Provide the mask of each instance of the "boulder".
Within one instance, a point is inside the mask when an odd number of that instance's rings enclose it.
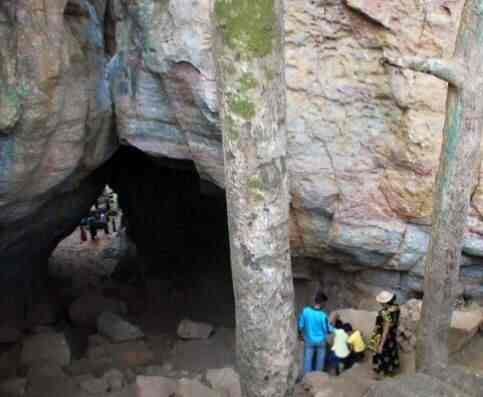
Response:
[[[84,375],[77,378],[77,382],[78,382],[81,389],[90,394],[97,395],[107,393],[109,388],[106,379],[102,378],[96,378],[90,374],[88,375]]]
[[[116,314],[126,314],[126,306],[123,302],[100,295],[92,294],[88,294],[80,297],[71,304],[69,308],[69,316],[74,325],[81,327],[95,328],[97,324],[97,320],[100,314],[104,312],[110,312]]]
[[[125,378],[123,373],[120,371],[116,369],[111,369],[104,374],[103,379],[106,383],[108,387],[108,391],[112,392],[121,390],[124,386],[126,382],[125,383]]]
[[[481,326],[483,326],[483,310],[479,310],[477,311],[457,311],[453,312],[450,332],[449,337],[449,346],[450,352],[456,352],[461,350],[478,332]]]
[[[144,334],[138,327],[121,318],[120,316],[110,312],[104,312],[98,316],[97,327],[99,333],[115,342],[123,342],[143,338]]]
[[[452,353],[460,351],[477,333],[479,329],[483,324],[483,311],[479,309],[468,311],[455,310],[453,312],[449,337],[449,348]],[[414,299],[401,305],[401,314],[399,332],[399,341],[402,349],[406,352],[413,352],[416,346],[416,335],[418,323],[421,317],[422,301]]]
[[[60,366],[69,365],[71,358],[71,351],[64,334],[58,333],[46,333],[34,335],[24,340],[21,355],[21,360],[22,364],[29,366],[40,363],[46,363],[56,364]]]
[[[240,380],[238,373],[232,368],[224,368],[220,369],[211,369],[206,372],[206,379],[209,386],[220,393],[222,397],[242,397],[241,389]]]
[[[136,397],[170,397],[176,394],[177,388],[177,384],[174,380],[160,376],[138,376],[136,379]]]
[[[177,334],[180,338],[185,339],[206,339],[210,337],[214,330],[214,328],[211,324],[200,322],[195,322],[188,319],[183,319],[179,324],[177,330]]]

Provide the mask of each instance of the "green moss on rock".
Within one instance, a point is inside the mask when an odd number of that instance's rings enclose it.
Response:
[[[255,199],[255,200],[260,201],[264,199],[264,187],[262,179],[258,176],[253,176],[249,178],[248,183],[248,187],[251,194]]]
[[[275,72],[271,69],[268,67],[266,67],[265,70],[265,76],[268,81],[270,81],[274,80],[275,76]]]
[[[228,46],[233,49],[238,51],[249,58],[254,57],[263,57],[270,54],[273,48],[274,34],[276,27],[276,19],[273,0],[216,0],[215,5],[215,14],[218,25],[222,27],[224,31],[224,37]]]
[[[242,92],[245,92],[258,86],[258,82],[257,81],[252,73],[244,73],[241,78],[240,81],[240,87]]]
[[[235,114],[242,117],[247,120],[252,119],[256,113],[255,109],[255,105],[251,102],[244,96],[234,96],[229,102],[230,110]]]

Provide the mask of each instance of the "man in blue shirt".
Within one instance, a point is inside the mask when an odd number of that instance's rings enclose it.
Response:
[[[304,366],[303,371],[304,375],[309,372],[318,371],[322,371],[324,367],[326,349],[327,337],[329,333],[333,332],[333,328],[329,321],[327,314],[322,310],[321,306],[327,299],[323,293],[319,292],[315,295],[314,305],[305,307],[299,318],[298,326],[299,330],[304,335]]]

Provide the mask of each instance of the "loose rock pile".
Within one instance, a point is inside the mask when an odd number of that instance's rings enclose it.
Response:
[[[176,370],[173,365],[163,360],[170,357],[161,358],[155,351],[160,347],[152,343],[154,336],[146,336],[140,327],[130,322],[124,302],[92,294],[73,301],[68,310],[71,323],[91,332],[87,340],[87,348],[80,358],[76,356],[68,330],[63,331],[55,326],[37,326],[35,333],[31,327],[28,334],[19,333],[12,340],[18,340],[16,349],[11,352],[0,354],[0,364],[4,357],[12,369],[11,374],[0,373],[1,377],[10,377],[0,381],[0,397],[167,397],[174,395],[178,397],[242,397],[238,374],[232,368],[210,369],[205,374],[201,371],[191,372],[184,370]],[[179,339],[180,343],[203,343],[214,333],[214,328],[211,324],[195,322],[185,319],[178,325]],[[47,317],[37,316],[42,319]]]

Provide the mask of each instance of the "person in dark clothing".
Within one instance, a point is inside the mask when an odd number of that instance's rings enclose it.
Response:
[[[87,236],[86,231],[84,225],[80,225],[80,238],[82,244],[84,242],[87,241]]]
[[[396,297],[394,293],[387,291],[382,291],[376,298],[377,302],[381,304],[382,308],[378,313],[374,331],[369,341],[369,348],[374,351],[373,360],[373,369],[375,378],[379,378],[383,376],[392,376],[396,374],[400,367],[399,354],[399,350],[397,338],[397,334],[399,322],[400,312],[399,306],[395,303]]]
[[[117,213],[116,211],[111,209],[108,213],[108,218],[112,219],[111,220],[111,226],[113,233],[116,233],[117,231],[117,226],[116,219]]]
[[[80,237],[81,243],[87,241],[87,235],[86,230],[87,222],[86,218],[82,218],[82,219],[79,226],[80,228]]]
[[[109,235],[109,231],[108,218],[107,211],[101,209],[99,217],[99,222],[101,227],[104,231],[105,235]]]
[[[87,222],[92,242],[93,241],[97,240],[97,226],[96,217],[92,215],[87,219]]]

